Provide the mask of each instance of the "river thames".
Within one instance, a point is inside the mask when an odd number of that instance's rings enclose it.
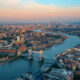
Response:
[[[34,60],[30,61],[25,58],[18,58],[14,60],[6,63],[0,66],[0,80],[12,80],[16,77],[20,76],[20,75],[29,71],[30,71],[34,73],[40,70],[41,66],[47,62],[41,63],[39,63],[37,59],[32,59]],[[66,34],[62,33],[64,34],[60,33],[63,35],[67,36],[67,39],[62,42],[61,44],[55,45],[54,45],[46,50],[43,51],[43,55],[45,58],[52,59],[53,60],[55,56],[59,53],[63,52],[67,49],[69,49],[73,48],[79,44],[80,44],[80,39],[76,36],[74,36]],[[34,54],[34,55],[39,56],[38,54]]]

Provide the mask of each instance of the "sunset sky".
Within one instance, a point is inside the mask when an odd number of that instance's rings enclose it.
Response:
[[[0,23],[29,23],[27,22],[31,23],[29,22],[34,23],[39,23],[39,22],[41,23],[54,21],[69,22],[69,21],[72,22],[79,22],[80,20],[80,0],[0,0]]]

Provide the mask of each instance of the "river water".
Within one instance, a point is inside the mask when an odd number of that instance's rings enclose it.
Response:
[[[0,66],[0,80],[12,80],[16,77],[17,77],[26,72],[30,71],[34,73],[40,70],[41,66],[46,63],[39,63],[37,59],[32,59],[34,60],[30,61],[25,58],[18,58],[14,60],[6,63]],[[63,52],[67,49],[69,49],[73,48],[79,44],[80,44],[80,40],[77,36],[67,35],[69,34],[65,34],[60,33],[60,34],[67,36],[68,38],[62,42],[62,43],[58,45],[54,45],[46,50],[43,51],[43,56],[49,59],[53,59],[58,53]]]

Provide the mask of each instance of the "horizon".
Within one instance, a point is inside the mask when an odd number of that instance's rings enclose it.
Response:
[[[54,21],[56,22],[53,21],[49,22],[45,22],[45,23],[40,22],[42,23],[37,22],[39,23],[33,22],[34,23],[30,22],[29,23],[27,22],[15,22],[7,23],[9,22],[0,23],[0,25],[31,25],[29,24],[38,25],[39,24],[44,25],[51,24],[53,22],[53,23],[62,24],[68,24],[75,25],[73,24],[79,25],[80,23],[80,22],[58,22]]]

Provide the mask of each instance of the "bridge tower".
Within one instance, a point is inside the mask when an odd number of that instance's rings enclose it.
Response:
[[[20,56],[21,52],[18,48],[17,55],[18,56]]]
[[[39,53],[40,54],[39,58],[40,56],[39,61],[43,61],[43,57],[42,53],[43,55],[43,50],[40,50]]]
[[[32,49],[30,47],[28,50],[28,59],[31,60],[32,58]]]

